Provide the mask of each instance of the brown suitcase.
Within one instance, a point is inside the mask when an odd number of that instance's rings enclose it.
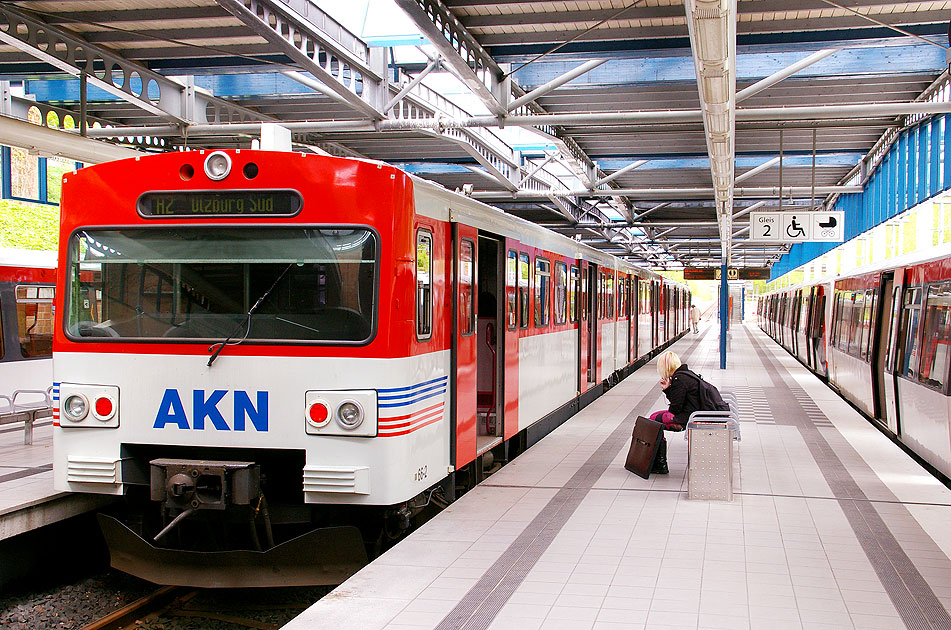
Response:
[[[662,436],[663,424],[644,417],[639,416],[635,423],[632,436],[632,442],[625,463],[625,469],[645,479],[649,478],[651,468]]]

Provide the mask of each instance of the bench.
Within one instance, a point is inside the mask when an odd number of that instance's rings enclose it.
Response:
[[[51,386],[48,390],[17,390],[10,396],[0,394],[0,425],[24,422],[24,445],[31,445],[33,440],[33,425],[36,420],[52,416]],[[23,400],[27,398],[31,400]]]

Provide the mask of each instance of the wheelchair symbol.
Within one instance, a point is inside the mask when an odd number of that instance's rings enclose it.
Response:
[[[800,224],[796,221],[796,216],[792,216],[791,221],[786,230],[787,234],[790,238],[800,238],[805,235],[805,231]]]

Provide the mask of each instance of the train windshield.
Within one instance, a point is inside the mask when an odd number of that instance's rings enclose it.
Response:
[[[360,344],[370,341],[375,329],[379,247],[377,235],[367,228],[142,228],[78,231],[71,240],[67,320],[67,334],[73,338],[101,341],[111,338],[174,341],[223,339],[231,335],[253,341]],[[248,313],[254,302],[274,286],[249,320]]]

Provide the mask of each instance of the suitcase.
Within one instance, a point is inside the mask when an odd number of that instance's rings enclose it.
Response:
[[[663,424],[644,417],[639,416],[635,423],[632,436],[632,442],[625,463],[625,469],[645,479],[649,478],[651,468],[662,436]]]

